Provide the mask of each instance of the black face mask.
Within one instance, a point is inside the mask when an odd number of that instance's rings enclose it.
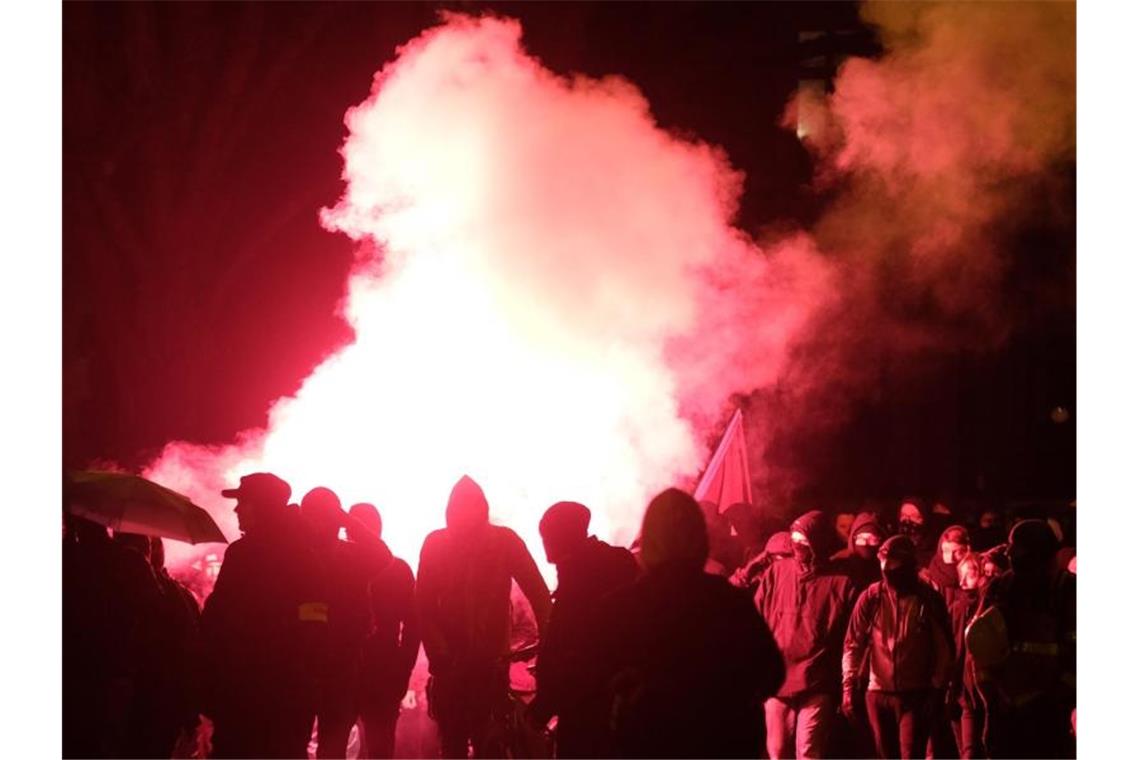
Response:
[[[877,556],[878,546],[861,545],[856,545],[854,548],[855,555],[862,560],[868,561],[875,560]]]
[[[793,553],[796,560],[802,564],[807,565],[811,565],[814,558],[814,553],[810,546],[805,544],[795,543],[793,546]]]
[[[923,532],[923,525],[906,520],[899,523],[899,533],[910,538],[916,545]]]
[[[912,592],[917,588],[918,582],[917,572],[914,567],[905,567],[903,567],[882,570],[884,581],[887,586],[899,593],[908,593]]]

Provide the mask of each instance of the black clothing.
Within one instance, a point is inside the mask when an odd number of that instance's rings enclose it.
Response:
[[[616,743],[620,757],[757,757],[761,751],[762,702],[776,692],[783,679],[783,662],[771,634],[744,592],[729,585],[724,579],[669,562],[608,597],[601,617],[611,622],[596,652],[610,678]]]
[[[558,757],[602,757],[608,755],[607,738],[608,715],[602,697],[603,685],[597,678],[597,669],[590,664],[589,640],[594,630],[608,622],[597,618],[600,601],[608,594],[634,582],[638,573],[638,564],[627,549],[611,546],[592,536],[558,565],[558,585],[547,633],[539,652],[536,665],[537,694],[531,709],[544,721],[557,714],[556,749]]]
[[[206,683],[204,712],[214,721],[214,757],[304,757],[311,733],[315,696],[328,645],[329,597],[325,569],[311,547],[311,541],[298,515],[289,511],[228,546],[213,592],[204,605],[201,622]]]

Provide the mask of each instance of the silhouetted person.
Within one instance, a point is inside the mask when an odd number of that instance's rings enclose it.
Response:
[[[268,472],[242,476],[239,488],[222,491],[223,496],[238,499],[235,509],[243,537],[229,545],[212,594],[206,601],[201,620],[207,682],[205,712],[214,722],[213,757],[305,758],[312,727],[318,669],[327,647],[329,601],[324,568],[313,551],[311,535],[295,510],[286,506],[291,490],[286,482]]]
[[[994,509],[984,509],[978,519],[978,526],[973,533],[971,543],[974,550],[984,552],[1005,542],[1008,533],[1004,530],[1002,514]]]
[[[945,710],[946,690],[953,675],[955,653],[949,617],[942,596],[919,578],[915,548],[908,537],[894,535],[879,550],[883,579],[863,591],[856,604],[847,630],[843,658],[844,713],[851,715],[855,708],[854,693],[864,658],[869,662],[869,683],[866,694],[866,706],[879,758],[912,758],[925,757],[931,719]]]
[[[744,547],[740,537],[732,535],[732,526],[727,516],[720,513],[718,504],[710,500],[699,503],[706,525],[709,542],[709,556],[704,570],[728,578],[744,563]]]
[[[394,756],[395,735],[401,702],[405,695],[420,646],[418,619],[415,608],[415,582],[411,568],[403,559],[396,558],[379,572],[361,574],[368,585],[368,596],[371,615],[369,628],[363,643],[357,694],[357,707],[363,727],[361,758],[390,758]],[[358,524],[348,529],[349,542],[355,544],[367,544],[369,538],[381,538],[383,524],[378,510],[372,504],[360,503],[350,507],[349,514]]]
[[[618,757],[756,757],[762,746],[761,720],[763,700],[777,690],[783,678],[782,660],[768,628],[744,592],[729,585],[725,579],[702,571],[708,554],[708,539],[702,513],[691,495],[669,488],[651,501],[645,514],[641,534],[643,577],[608,597],[602,615],[611,624],[600,631],[598,655],[610,675],[613,721]]]
[[[768,753],[771,758],[802,757],[821,757],[825,751],[838,702],[843,641],[849,615],[856,597],[855,584],[839,564],[830,560],[836,540],[833,526],[823,513],[817,510],[806,513],[791,524],[794,558],[775,561],[762,576],[755,595],[755,603],[770,627],[784,659],[786,678],[780,690],[765,705]]]
[[[609,756],[613,751],[608,742],[608,714],[603,696],[604,687],[589,651],[590,639],[597,627],[607,623],[598,617],[599,604],[606,595],[633,582],[639,570],[636,560],[627,549],[612,546],[587,533],[591,515],[588,507],[574,502],[559,502],[546,511],[538,525],[548,561],[557,567],[558,580],[550,622],[536,662],[536,696],[530,710],[531,720],[544,725],[557,714],[556,753],[558,757],[584,758]]]
[[[197,692],[194,681],[198,657],[198,628],[199,608],[191,593],[168,574],[164,566],[164,550],[161,539],[127,533],[115,533],[115,543],[135,553],[146,561],[153,574],[159,593],[158,604],[146,622],[147,639],[154,651],[140,670],[132,704],[130,738],[124,754],[130,757],[170,757],[183,730],[193,736],[198,723]]]
[[[548,589],[524,543],[511,529],[490,524],[488,503],[481,488],[466,475],[454,485],[446,510],[447,527],[427,535],[421,551],[416,588],[417,609],[431,677],[428,684],[430,712],[440,728],[441,751],[445,757],[467,757],[469,742],[478,758],[497,751],[486,744],[494,714],[507,700],[511,580],[516,581],[532,607],[541,635],[549,618],[551,603]]]
[[[141,696],[148,691],[159,653],[155,625],[161,610],[160,590],[145,558],[138,552],[112,541],[104,526],[67,514],[62,555],[62,597],[63,753],[65,757],[126,757],[140,754],[142,729],[138,710]]]
[[[1043,520],[1025,520],[1015,525],[1009,534],[1011,570],[993,580],[986,589],[979,618],[975,620],[967,634],[967,645],[986,704],[985,746],[992,757],[1075,757],[1075,744],[1070,732],[1070,715],[1076,704],[1076,576],[1055,569],[1053,561],[1058,544],[1054,533]],[[1000,617],[1000,625],[987,625],[986,618]]]
[[[364,641],[370,626],[369,579],[390,564],[391,555],[378,536],[367,531],[358,531],[356,543],[339,540],[340,528],[350,521],[334,491],[324,487],[318,487],[309,491],[301,501],[300,514],[310,531],[313,547],[325,569],[329,588],[326,594],[329,601],[328,638],[320,673],[315,714],[317,722],[317,758],[342,758],[346,756],[349,734],[357,716],[356,695]]]
[[[920,570],[920,577],[941,594],[948,610],[952,608],[963,593],[959,586],[958,563],[970,552],[970,539],[967,529],[960,525],[950,525],[941,531],[932,556],[925,568]],[[953,757],[958,754],[957,739],[949,716],[943,712],[933,716],[930,726],[930,744],[927,755],[940,758]],[[957,702],[954,698],[950,704],[952,712],[956,712]]]

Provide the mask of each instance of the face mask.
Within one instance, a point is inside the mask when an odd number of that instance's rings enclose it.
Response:
[[[814,557],[814,553],[809,545],[801,543],[795,543],[793,546],[793,551],[795,559],[802,564],[806,565],[811,564]]]
[[[899,533],[912,539],[912,542],[922,534],[922,527],[920,524],[912,522],[908,520],[903,520],[899,526]]]

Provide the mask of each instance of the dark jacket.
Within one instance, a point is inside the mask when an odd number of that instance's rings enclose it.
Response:
[[[900,595],[881,581],[870,585],[860,596],[852,613],[845,640],[843,656],[843,684],[845,689],[855,688],[865,657],[869,662],[870,679],[868,690],[895,692],[948,687],[952,679],[955,659],[955,651],[949,615],[941,595],[927,585],[918,583],[914,594]]]
[[[250,714],[270,715],[311,702],[316,677],[324,666],[328,643],[329,586],[326,566],[321,562],[298,515],[292,511],[272,525],[266,525],[229,545],[211,596],[206,600],[201,619],[201,631],[207,675],[207,715],[237,719]]]
[[[941,532],[934,548],[934,552],[926,566],[923,578],[941,593],[948,609],[954,606],[961,593],[958,574],[957,565],[943,562],[941,550],[942,543],[947,539],[947,534],[955,530],[959,531],[968,536],[967,530],[963,526],[951,525]]]
[[[612,752],[607,742],[608,720],[604,690],[605,685],[591,659],[590,641],[596,630],[609,622],[599,618],[599,607],[606,596],[633,583],[640,572],[637,562],[627,549],[611,546],[591,536],[580,548],[558,564],[558,582],[549,624],[536,660],[536,696],[531,709],[543,720],[558,715],[557,738],[559,757],[600,757]]]
[[[371,577],[368,587],[371,616],[369,629],[364,641],[360,685],[361,701],[369,706],[390,707],[398,704],[405,694],[421,643],[415,604],[415,580],[409,565],[401,559],[396,558],[385,568]]]
[[[972,663],[967,663],[967,653],[965,645],[965,629],[980,608],[982,594],[976,590],[964,590],[958,595],[949,611],[954,636],[956,661],[955,670],[955,677],[951,687],[958,702],[964,709],[979,710],[983,708],[982,698],[977,686]]]
[[[433,674],[454,666],[462,667],[488,665],[501,661],[509,652],[511,580],[517,582],[533,609],[540,630],[545,628],[551,605],[549,591],[534,561],[522,540],[509,528],[487,524],[462,532],[450,527],[428,534],[421,551],[416,589],[417,610],[424,647]]]
[[[782,660],[766,624],[753,608],[746,593],[729,585],[725,579],[685,567],[664,565],[610,596],[603,609],[603,618],[612,622],[604,631],[598,653],[613,690],[612,712],[620,757],[757,757],[761,750],[762,701],[776,692],[783,677]]]
[[[762,576],[755,597],[755,604],[767,623],[783,656],[786,676],[777,696],[790,697],[798,694],[830,691],[838,689],[843,642],[849,615],[856,596],[854,582],[839,566],[829,562],[803,568],[794,558],[775,561]]]

